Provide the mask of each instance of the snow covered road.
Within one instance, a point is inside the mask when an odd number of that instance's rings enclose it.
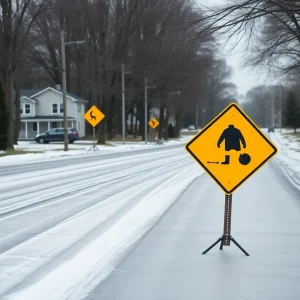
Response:
[[[217,299],[246,300],[298,300],[300,292],[299,280],[300,254],[300,194],[293,168],[288,169],[280,157],[267,164],[233,194],[232,236],[252,255],[248,258],[233,244],[221,251],[217,246],[205,255],[200,254],[221,236],[223,230],[224,194],[184,150],[183,145],[148,151],[136,151],[83,158],[71,165],[71,159],[54,160],[48,164],[38,163],[30,170],[24,165],[16,165],[20,172],[14,173],[17,169],[9,168],[0,175],[1,184],[0,205],[0,300],[135,300],[139,299],[148,300]]]
[[[185,152],[182,147],[170,147],[159,150],[132,152],[126,154],[112,155],[97,160],[93,158],[70,165],[64,166],[65,160],[55,161],[43,170],[40,164],[35,164],[39,167],[28,170],[28,165],[18,166],[24,171],[16,174],[1,176],[0,211],[0,299],[58,299],[81,299],[98,284],[101,276],[116,264],[126,252],[160,217],[177,198],[180,193],[202,172]],[[55,289],[50,288],[54,284]]]
[[[200,176],[151,230],[147,234],[138,245],[117,267],[106,280],[102,281],[85,299],[90,300],[108,299],[113,300],[131,300],[135,299],[152,300],[171,300],[196,299],[215,300],[219,299],[234,300],[284,300],[298,300],[300,293],[300,255],[300,211],[299,190],[295,189],[273,161],[257,173],[233,194],[232,236],[251,254],[248,258],[232,243],[220,252],[218,245],[205,255],[201,253],[222,235],[224,211],[224,194],[208,176]]]
[[[150,150],[152,153],[170,150],[171,149],[182,149],[183,145],[181,141],[176,145],[173,144],[162,147],[155,147],[143,149],[143,148],[137,150],[134,148],[129,151],[125,148],[124,151],[112,151],[112,153],[102,151],[94,153],[92,152],[86,152],[85,155],[52,157],[51,158],[43,157],[36,161],[32,160],[22,160],[18,159],[12,160],[16,156],[7,156],[2,158],[0,162],[0,179],[2,175],[3,176],[15,174],[25,173],[33,171],[43,170],[53,168],[57,168],[62,166],[69,166],[83,164],[89,162],[96,162],[100,160],[104,160],[108,158],[117,158],[121,157],[130,156],[137,154],[149,153]],[[18,155],[22,158],[26,158],[26,155]],[[64,151],[59,154],[64,156]]]

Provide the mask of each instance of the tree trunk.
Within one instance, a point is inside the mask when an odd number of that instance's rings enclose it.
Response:
[[[98,143],[101,144],[105,144],[106,140],[106,126],[107,118],[105,118],[99,123],[99,127],[97,135],[98,137]],[[102,104],[100,109],[106,116],[106,111],[107,111],[106,107],[107,105],[104,97],[103,95]],[[97,103],[99,103],[99,96],[97,96]]]
[[[7,134],[8,138],[7,143],[7,148],[10,149],[14,149],[14,116],[13,101],[12,97],[13,85],[13,76],[12,74],[8,74],[5,84],[5,91],[6,107],[9,118],[8,123]]]
[[[164,118],[164,105],[162,104],[160,105],[160,109],[159,122],[160,124],[158,128],[158,138],[161,139],[162,139],[163,130]]]
[[[144,103],[139,103],[138,106],[138,115],[140,116],[139,121],[139,134],[142,138],[142,140],[145,140],[145,128],[144,124],[145,122],[145,111],[144,107],[145,109]]]
[[[181,130],[180,126],[181,128],[180,123],[180,114],[178,111],[175,118],[176,120],[176,128],[175,135],[176,133],[176,138],[180,138],[180,128]]]
[[[19,86],[16,87],[15,104],[15,112],[16,112],[15,116],[15,120],[14,137],[14,144],[17,145],[18,145],[19,134],[21,125],[20,114],[20,90]]]
[[[99,124],[99,128],[97,136],[98,136],[98,144],[100,144],[104,145],[106,142],[106,124],[107,120],[105,117]],[[101,111],[106,112],[106,103],[104,100],[101,107]]]
[[[113,121],[115,112],[114,107],[115,109],[115,98],[116,97],[112,96],[109,103],[108,108],[107,125],[108,140],[112,140],[113,138]]]
[[[0,82],[0,149],[1,151],[5,151],[7,148],[7,131],[8,121],[9,117],[7,112],[5,95],[2,87],[1,80]]]
[[[125,137],[127,137],[129,133],[128,119],[129,115],[127,110],[125,110]]]
[[[168,126],[170,114],[169,110],[167,108],[166,117],[164,121],[164,139],[167,140],[168,140],[169,136],[169,126]]]
[[[136,113],[135,117],[135,121],[134,132],[134,138],[138,137],[137,136],[137,128],[138,118]]]
[[[130,119],[130,134],[133,134],[133,125],[134,127],[133,120],[133,113],[131,110]]]

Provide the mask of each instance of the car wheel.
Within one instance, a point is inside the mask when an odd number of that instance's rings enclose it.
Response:
[[[42,143],[46,143],[45,142],[44,138],[40,138],[39,141],[39,143],[44,144]]]
[[[70,139],[69,138],[69,142],[71,145],[74,141]]]

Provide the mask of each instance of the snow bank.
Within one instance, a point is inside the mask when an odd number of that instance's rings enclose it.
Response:
[[[161,146],[148,142],[147,145],[143,142],[128,142],[124,145],[120,142],[109,142],[110,146],[96,145],[100,152],[88,151],[94,143],[91,141],[82,141],[69,145],[69,151],[65,152],[63,143],[39,144],[33,141],[20,141],[19,145],[15,145],[15,150],[32,151],[39,151],[43,153],[31,153],[15,155],[12,155],[0,157],[0,166],[24,163],[38,161],[52,160],[54,159],[68,157],[77,157],[97,155],[101,155],[111,153],[125,152],[148,149],[153,149]],[[192,136],[185,136],[177,140],[164,141],[163,147],[178,145],[184,145]]]
[[[277,131],[275,133],[271,133],[270,136],[271,140],[274,142],[278,149],[278,153],[277,158],[283,161],[288,161],[292,164],[290,165],[295,165],[295,159],[300,165],[300,136],[290,135],[284,134],[287,132],[282,131],[282,133],[281,133]]]
[[[274,159],[290,181],[296,188],[300,189],[300,147],[300,137],[292,135],[287,135],[284,133],[289,133],[293,131],[287,130],[282,130],[282,132],[275,131],[274,133],[270,133],[270,139],[274,142],[278,149],[278,154],[274,158]]]

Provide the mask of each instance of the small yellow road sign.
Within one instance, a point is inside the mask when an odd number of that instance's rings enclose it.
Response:
[[[100,121],[102,121],[105,116],[94,104],[85,114],[84,117],[88,123],[89,122],[94,128]]]
[[[156,118],[152,118],[148,123],[148,125],[154,129],[160,124],[158,120]]]
[[[186,144],[185,148],[188,152],[204,169],[216,182],[223,190],[227,195],[231,194],[278,152],[277,148],[246,114],[237,104],[233,103],[228,106],[214,119],[208,124],[191,140]]]

